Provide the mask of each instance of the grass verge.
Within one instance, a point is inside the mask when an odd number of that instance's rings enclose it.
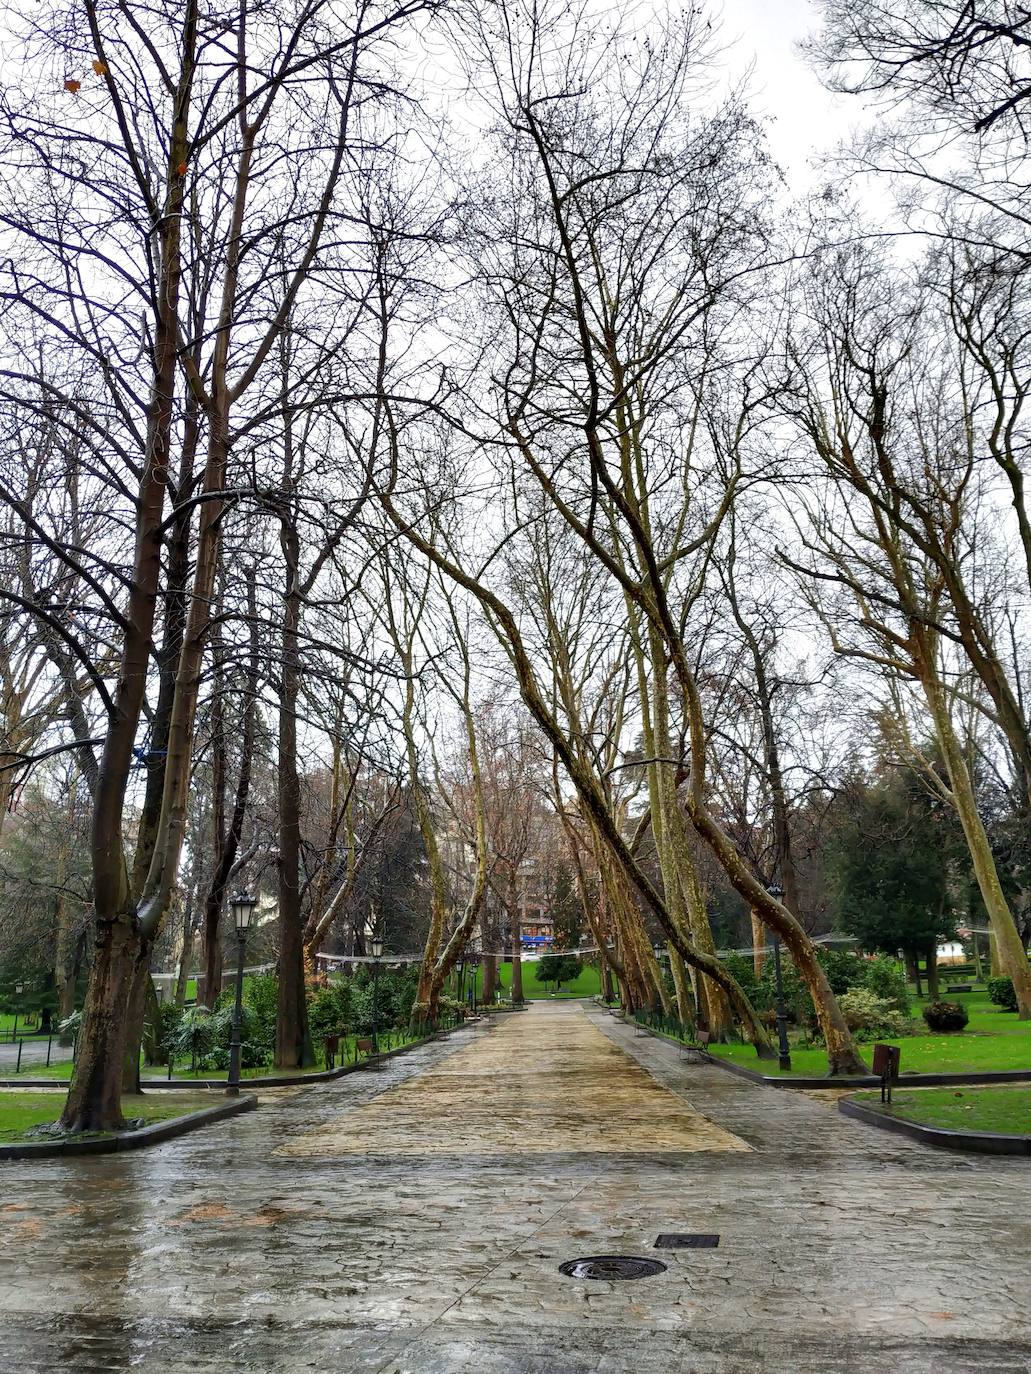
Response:
[[[900,1037],[886,1037],[885,1042],[901,1047],[901,1072],[939,1073],[958,1073],[1015,1070],[1031,1070],[1031,1021],[1019,1021],[1015,1013],[1002,1011],[986,1000],[982,992],[979,1000],[977,994],[957,995],[948,1000],[963,1001],[971,1018],[965,1031],[957,1034],[924,1034]],[[791,1047],[792,1076],[821,1076],[827,1073],[826,1052],[820,1046],[808,1047],[793,1043]],[[782,1074],[776,1062],[760,1064],[751,1045],[710,1045],[713,1053],[749,1068],[757,1069],[770,1077]],[[867,1063],[871,1062],[872,1048],[861,1044],[859,1048]],[[914,1009],[919,1014],[919,1002]]]
[[[64,1093],[47,1089],[34,1091],[0,1091],[0,1143],[8,1144],[36,1138],[25,1134],[34,1127],[54,1121],[59,1115],[65,1099]],[[182,1116],[224,1102],[223,1095],[214,1093],[199,1093],[167,1095],[149,1093],[145,1095],[125,1095],[122,1099],[123,1114],[127,1120],[142,1120],[147,1124]]]
[[[881,1106],[879,1092],[857,1092],[854,1100],[897,1118],[924,1125],[952,1130],[983,1131],[1002,1134],[1031,1135],[1031,1086],[1005,1086],[937,1087],[918,1089],[895,1089],[892,1104]]]

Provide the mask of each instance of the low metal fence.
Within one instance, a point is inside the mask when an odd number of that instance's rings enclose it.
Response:
[[[28,1035],[0,1040],[0,1077],[12,1074],[30,1073],[41,1068],[49,1068],[53,1065],[74,1060],[75,1050],[74,1043],[62,1044],[60,1035],[56,1030],[46,1035]]]

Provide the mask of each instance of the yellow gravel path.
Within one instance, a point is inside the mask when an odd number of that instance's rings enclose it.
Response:
[[[500,1025],[428,1071],[382,1093],[367,1104],[347,1110],[314,1131],[286,1141],[274,1153],[291,1156],[570,1153],[649,1153],[750,1150],[744,1141],[705,1118],[659,1082],[596,1029],[577,1005],[536,1004],[527,1012],[500,1017]]]

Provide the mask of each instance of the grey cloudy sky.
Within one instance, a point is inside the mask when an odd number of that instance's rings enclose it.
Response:
[[[732,70],[740,73],[752,63],[755,70],[750,83],[755,111],[772,118],[768,133],[773,153],[785,169],[795,190],[802,188],[810,178],[809,162],[815,153],[832,147],[847,136],[850,129],[867,121],[870,116],[860,97],[834,96],[824,88],[798,51],[797,43],[818,28],[817,8],[806,0],[722,0],[722,30],[725,41],[734,45],[728,59]]]

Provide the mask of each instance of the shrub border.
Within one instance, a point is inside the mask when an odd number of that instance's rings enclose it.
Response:
[[[448,1036],[480,1018],[467,1018],[461,1025],[439,1030],[430,1035],[368,1057],[356,1063],[345,1064],[335,1069],[302,1074],[283,1074],[241,1079],[240,1087],[244,1089],[317,1084],[336,1080],[347,1074],[356,1072]],[[214,1079],[140,1078],[141,1090],[154,1089],[225,1090],[228,1079],[221,1077]],[[23,1075],[10,1079],[0,1079],[0,1089],[56,1087],[64,1084],[67,1080],[50,1078],[33,1079]]]
[[[1031,1155],[1031,1135],[1017,1135],[979,1131],[961,1131],[927,1125],[892,1116],[869,1104],[857,1102],[854,1098],[841,1098],[837,1105],[842,1114],[880,1129],[903,1135],[934,1147],[995,1155]]]
[[[162,1143],[201,1128],[255,1109],[258,1105],[257,1097],[243,1096],[225,1103],[121,1133],[93,1138],[66,1137],[61,1139],[0,1144],[0,1160],[18,1160],[115,1153]]]

